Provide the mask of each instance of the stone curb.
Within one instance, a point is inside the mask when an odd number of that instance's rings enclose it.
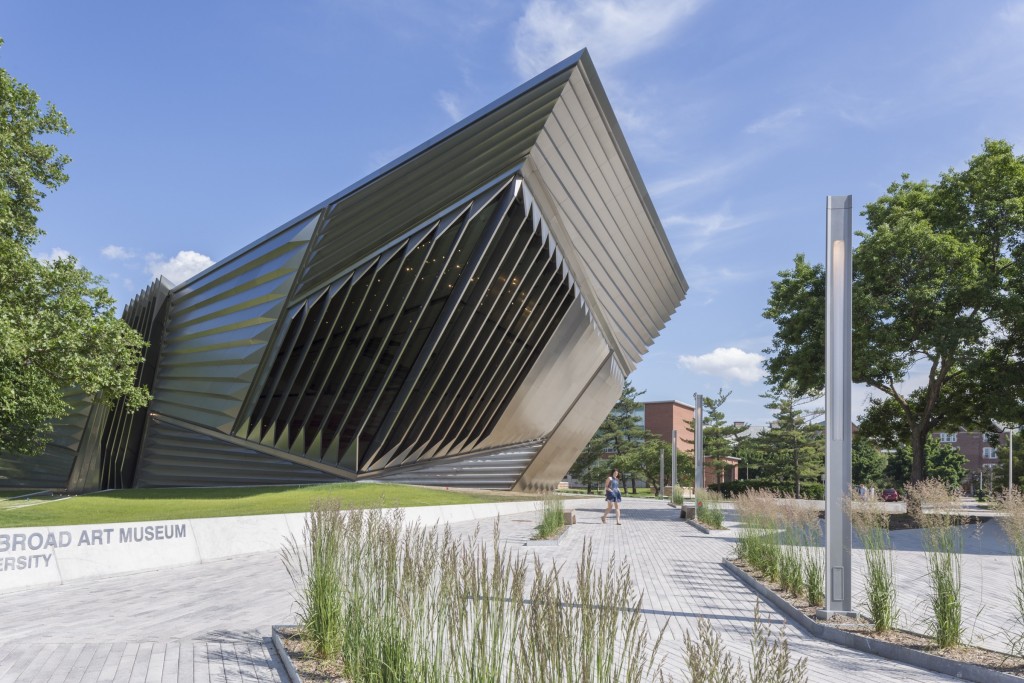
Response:
[[[272,639],[274,647],[283,664],[289,679],[289,683],[302,683],[301,679],[285,647],[279,634],[279,630],[285,628],[295,628],[292,626],[280,625],[276,625],[272,627]]]
[[[978,683],[1020,683],[1023,678],[966,662],[959,662],[825,625],[812,619],[779,595],[730,561],[722,560],[723,567],[777,609],[802,630],[813,636],[842,646],[962,680]]]
[[[683,519],[687,524],[696,529],[702,533],[706,535],[711,535],[711,530],[708,529],[697,523],[693,520],[687,519]]]

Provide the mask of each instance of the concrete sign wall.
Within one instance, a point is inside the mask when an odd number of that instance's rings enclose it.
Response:
[[[0,593],[43,585],[53,585],[81,579],[188,565],[258,552],[277,551],[292,537],[301,538],[305,523],[305,513],[72,526],[0,529]],[[538,510],[541,504],[538,500],[508,503],[442,506],[403,509],[406,521],[428,525],[459,522]]]

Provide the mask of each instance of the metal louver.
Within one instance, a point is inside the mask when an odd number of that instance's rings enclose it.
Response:
[[[511,176],[360,263],[334,283],[294,306],[272,367],[241,435],[250,440],[361,473],[472,450],[489,433],[575,296],[574,288],[539,220],[536,207],[526,203],[521,177]]]

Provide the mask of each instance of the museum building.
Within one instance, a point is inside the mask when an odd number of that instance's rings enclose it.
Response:
[[[616,401],[624,383],[685,296],[688,288],[588,54],[583,50],[379,170],[176,287],[158,279],[126,305],[124,319],[150,342],[136,381],[149,387],[154,398],[145,410],[108,409],[79,391],[67,390],[72,413],[55,427],[54,440],[40,457],[0,457],[0,486],[66,487],[75,493],[110,488],[277,484],[371,479],[419,484],[526,490],[555,487]]]

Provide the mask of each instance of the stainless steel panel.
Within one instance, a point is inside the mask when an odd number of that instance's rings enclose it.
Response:
[[[590,380],[585,388],[576,398],[573,405],[562,418],[554,432],[547,440],[544,446],[513,488],[518,491],[552,490],[564,476],[591,437],[599,424],[610,411],[621,394],[623,380],[614,358],[610,355]]]
[[[153,412],[173,416],[227,433],[231,430],[284,310],[284,306],[318,217],[314,215],[256,245],[248,252],[220,264],[174,291],[158,373],[153,386],[154,400],[150,408]]]

